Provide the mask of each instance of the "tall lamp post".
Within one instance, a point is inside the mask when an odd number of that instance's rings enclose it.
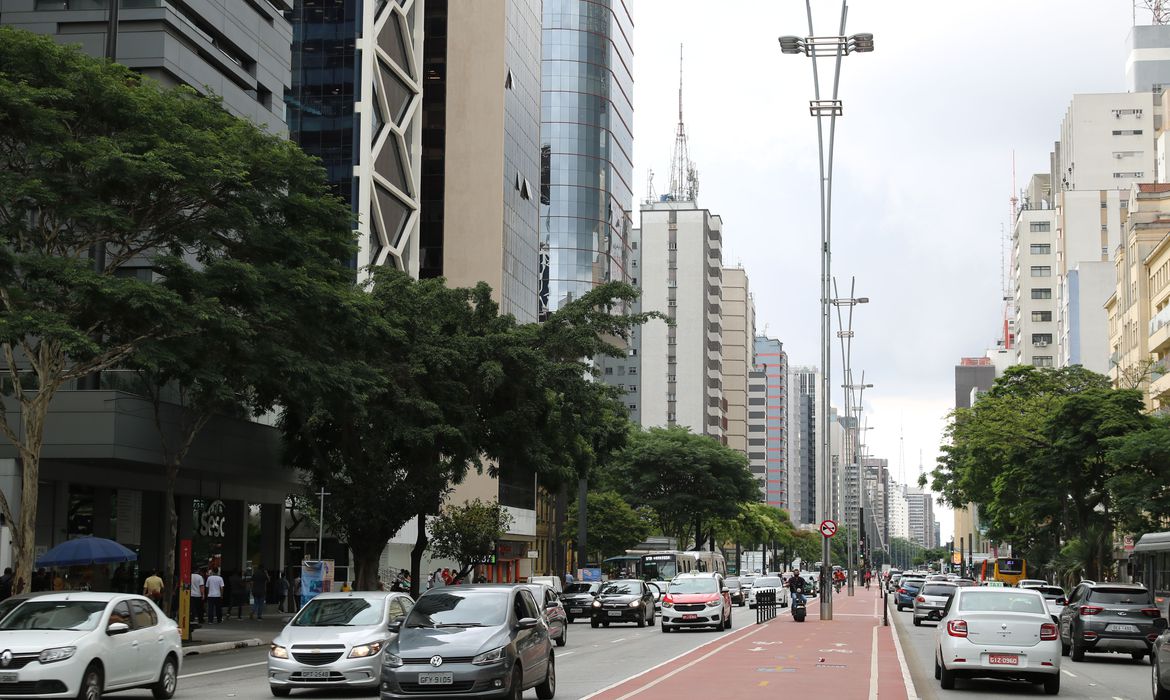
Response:
[[[820,511],[826,518],[830,512],[831,487],[830,482],[829,434],[830,334],[831,210],[832,168],[836,118],[842,114],[842,103],[838,98],[841,59],[850,53],[873,52],[873,34],[856,34],[848,37],[844,34],[847,15],[847,1],[842,0],[838,36],[816,36],[814,32],[811,0],[805,0],[808,23],[808,37],[788,36],[778,37],[783,54],[801,54],[812,58],[814,98],[810,103],[810,114],[816,118],[818,139],[821,248],[821,329],[822,373],[820,390],[822,431],[818,461],[821,484],[819,491]],[[823,538],[819,602],[820,620],[832,620],[831,550],[828,538]],[[835,56],[831,98],[822,101],[817,58]],[[826,150],[824,119],[828,117],[828,142]]]
[[[854,333],[852,327],[854,306],[869,303],[868,297],[858,297],[855,293],[855,279],[851,279],[849,297],[839,297],[835,278],[833,284],[834,297],[828,302],[837,309],[838,321],[837,337],[840,339],[844,396],[844,414],[846,418],[844,428],[844,447],[840,466],[846,473],[843,483],[847,547],[846,575],[848,596],[855,596],[854,577],[856,563],[853,528],[849,527],[852,523],[860,530],[862,525],[856,517],[861,475],[860,463],[858,459],[858,447],[860,443],[860,435],[857,431],[858,424],[854,422],[853,412],[861,410],[862,391],[871,385],[864,384],[864,371],[861,384],[853,384],[851,361],[851,350]],[[854,390],[860,390],[854,401]]]

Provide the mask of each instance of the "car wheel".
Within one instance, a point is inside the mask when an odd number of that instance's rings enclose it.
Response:
[[[566,645],[567,641],[567,625],[566,627],[562,627],[562,631],[558,638],[555,640],[557,647],[562,647]]]
[[[1070,644],[1064,642],[1063,638],[1061,638],[1061,656],[1068,657],[1070,653]]]
[[[574,617],[569,616],[565,619],[567,620],[567,624],[573,624],[573,623],[575,619]]]
[[[1131,658],[1136,662],[1141,662],[1145,659],[1146,652],[1131,652]]]
[[[291,693],[291,689],[286,687],[272,686],[270,684],[270,691],[273,696],[278,697],[288,697]]]
[[[603,627],[607,628],[610,626],[610,622],[609,621],[605,621],[601,623]]]
[[[554,697],[556,688],[555,668],[554,657],[550,654],[548,661],[546,679],[536,687],[537,697],[541,700],[550,700]]]
[[[669,627],[665,624],[660,625],[660,627],[661,631],[665,634],[665,633],[669,633],[671,631]]]
[[[956,673],[947,669],[944,665],[940,665],[939,679],[941,688],[945,690],[951,690],[955,688]]]
[[[645,615],[641,615],[636,622],[638,628],[643,628],[646,626],[647,622]]]
[[[897,604],[897,611],[901,612],[902,610],[903,612],[903,607],[901,604]]]
[[[648,625],[652,627],[655,625],[656,614],[652,609],[651,611],[650,618],[648,622]]]
[[[936,655],[934,666],[934,676],[937,681],[941,678],[941,669]]]
[[[1084,660],[1085,650],[1083,645],[1079,643],[1076,637],[1074,635],[1071,645],[1070,656],[1073,661],[1079,662]]]
[[[92,663],[84,672],[78,694],[78,700],[100,700],[102,693],[102,682],[103,680],[101,668],[98,664]]]
[[[1061,681],[1060,674],[1052,674],[1045,679],[1043,683],[1045,694],[1050,695],[1055,695],[1059,694]]]
[[[726,618],[725,622],[723,626],[724,629],[731,629],[732,625],[732,614],[729,612]]]
[[[913,625],[917,627],[920,627],[922,622],[921,618],[917,617],[913,617]]]
[[[173,697],[177,688],[177,664],[174,657],[168,656],[165,660],[159,675],[158,681],[150,688],[153,696],[157,700],[168,700]]]
[[[523,700],[523,681],[521,669],[520,670],[518,660],[513,671],[510,691],[507,697],[510,700]]]
[[[1162,686],[1159,676],[1159,670],[1157,657],[1151,654],[1151,676],[1152,694],[1153,700],[1170,700],[1170,691]]]
[[[599,622],[595,619],[590,621],[591,627],[595,629],[599,627]]]

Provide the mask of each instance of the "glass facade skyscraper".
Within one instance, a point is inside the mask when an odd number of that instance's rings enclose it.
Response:
[[[606,281],[628,281],[632,276],[629,269],[633,171],[632,156],[633,24],[627,0],[545,0],[543,6],[540,223],[541,297],[542,312],[553,311]]]

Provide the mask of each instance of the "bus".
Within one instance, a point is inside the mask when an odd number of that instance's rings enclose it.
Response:
[[[668,550],[643,554],[641,558],[641,578],[648,581],[668,582],[679,574],[696,571],[698,562],[692,553],[675,550]]]
[[[978,579],[982,582],[999,581],[1008,586],[1016,586],[1020,580],[1027,578],[1027,567],[1025,559],[1012,557],[1000,557],[985,559],[980,566]]]
[[[722,553],[709,551],[692,551],[687,553],[693,556],[696,560],[696,570],[702,572],[716,572],[725,577],[727,576],[727,568],[726,561]]]
[[[1156,604],[1164,616],[1169,615],[1168,604],[1170,597],[1170,532],[1144,533],[1137,541],[1130,555],[1130,563],[1132,570],[1133,580],[1144,585],[1153,592]]]
[[[607,558],[602,563],[602,567],[603,571],[613,578],[642,578],[643,569],[642,566],[642,554],[628,554]]]

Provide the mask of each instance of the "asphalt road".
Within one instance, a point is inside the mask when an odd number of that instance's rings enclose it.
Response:
[[[663,634],[658,626],[642,628],[626,624],[593,630],[587,622],[579,621],[570,626],[567,646],[555,648],[557,663],[557,698],[568,700],[583,697],[729,633],[700,630]],[[258,700],[271,697],[265,678],[266,646],[212,654],[188,657],[183,664],[176,699],[209,700],[213,698],[235,698],[241,700]],[[318,691],[294,691],[293,698],[362,697],[362,694]],[[755,622],[755,613],[745,607],[733,609],[733,630]],[[114,694],[110,697],[141,698],[151,697],[148,690]],[[535,690],[528,690],[524,698],[536,698]]]
[[[897,624],[905,656],[919,697],[928,700],[943,698],[1017,699],[1022,697],[1045,696],[1042,687],[1028,683],[985,679],[958,679],[954,691],[943,691],[934,676],[934,656],[936,628],[934,623],[925,623],[920,627],[913,627],[911,611],[897,612],[891,605],[890,612],[891,623]],[[1059,697],[1098,700],[1145,700],[1151,697],[1150,684],[1151,669],[1148,659],[1138,663],[1131,660],[1128,654],[1087,654],[1084,662],[1075,662],[1067,657],[1062,658],[1061,668],[1062,678]]]

